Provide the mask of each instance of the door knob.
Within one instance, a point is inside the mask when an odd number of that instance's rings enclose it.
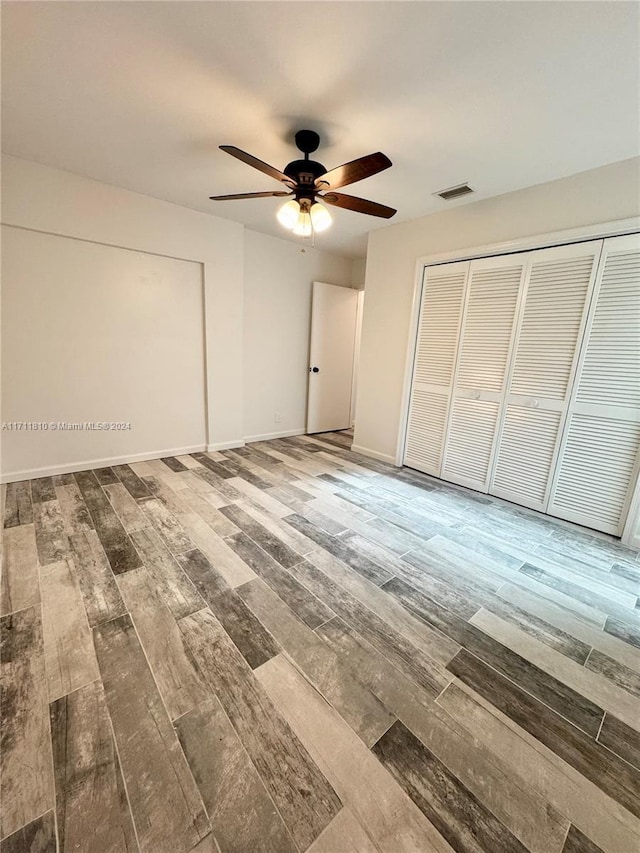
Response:
[[[319,372],[320,369],[316,366],[310,368],[310,372],[316,373],[320,373]]]

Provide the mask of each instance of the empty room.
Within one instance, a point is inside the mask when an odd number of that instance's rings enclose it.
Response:
[[[489,0],[0,0],[2,52],[1,297],[0,853],[640,853],[640,2]]]

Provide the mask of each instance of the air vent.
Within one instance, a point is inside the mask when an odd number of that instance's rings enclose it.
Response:
[[[473,192],[475,191],[466,183],[445,189],[434,194],[445,200],[451,200]]]

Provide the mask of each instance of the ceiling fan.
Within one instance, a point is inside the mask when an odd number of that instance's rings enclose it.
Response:
[[[389,218],[396,214],[396,209],[364,199],[335,192],[339,188],[374,175],[390,167],[392,163],[383,153],[377,152],[349,162],[329,171],[320,163],[308,158],[319,147],[320,136],[313,130],[300,130],[295,135],[295,144],[305,157],[292,161],[281,171],[234,146],[220,145],[222,150],[282,183],[287,190],[211,196],[212,200],[230,200],[294,196],[279,209],[277,217],[281,224],[300,236],[307,236],[324,230],[330,226],[332,219],[329,213],[319,200],[334,206],[378,217]]]

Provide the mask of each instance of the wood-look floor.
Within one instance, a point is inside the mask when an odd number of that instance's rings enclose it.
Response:
[[[3,486],[2,663],[2,853],[139,853],[521,853],[639,853],[640,837],[640,565],[637,555],[611,540],[407,470],[398,470],[352,453],[348,432],[270,441],[235,450],[164,459]]]

